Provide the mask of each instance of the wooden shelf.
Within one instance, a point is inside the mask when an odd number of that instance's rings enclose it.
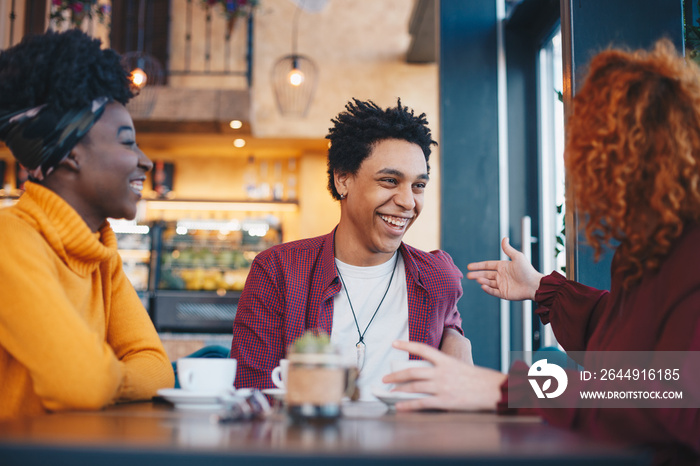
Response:
[[[147,210],[158,211],[223,211],[290,212],[297,212],[299,207],[298,201],[239,200],[211,200],[179,199],[144,199],[146,202]]]

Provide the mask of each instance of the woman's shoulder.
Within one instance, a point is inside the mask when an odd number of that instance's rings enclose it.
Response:
[[[15,271],[20,269],[19,264],[26,264],[30,262],[34,265],[50,261],[53,251],[36,219],[26,215],[12,207],[10,208],[0,209],[0,255],[3,259],[0,265],[0,269],[6,271],[10,270]]]
[[[39,231],[39,223],[36,218],[17,208],[17,206],[5,208],[0,209],[0,235],[4,240],[1,242],[6,242],[12,238],[18,238],[28,240],[34,238],[38,239],[42,237]]]
[[[690,296],[700,292],[700,276],[697,272],[700,265],[700,224],[688,224],[678,239],[674,243],[668,254],[662,261],[656,272],[644,274],[642,286],[646,280],[647,284],[661,293],[665,302],[671,307]]]
[[[696,276],[700,283],[700,274],[695,273],[700,265],[700,223],[692,223],[686,225],[682,233],[674,243],[665,259],[662,261],[661,270],[666,269],[667,272],[680,273],[688,273]]]
[[[688,224],[684,227],[684,231],[681,236],[682,238],[687,236],[689,238],[694,238],[696,241],[700,236],[700,222],[694,222]]]
[[[670,351],[691,350],[696,351],[700,344],[700,276],[697,272],[700,262],[700,224],[691,224],[686,226],[662,263],[657,273],[649,276],[647,301],[654,304],[655,312],[662,316],[660,320],[658,338],[656,349]]]

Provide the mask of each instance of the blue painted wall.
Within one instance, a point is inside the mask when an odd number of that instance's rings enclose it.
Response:
[[[497,108],[496,10],[494,0],[440,1],[440,129],[441,175],[441,247],[453,256],[457,266],[466,273],[466,267],[469,262],[499,257],[498,147]],[[465,279],[463,284],[464,294],[459,306],[464,322],[465,335],[472,340],[475,364],[497,368],[500,364],[499,322],[499,301],[485,294],[478,285]]]

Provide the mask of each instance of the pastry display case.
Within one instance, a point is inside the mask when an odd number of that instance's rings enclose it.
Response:
[[[157,244],[158,256],[155,272],[152,316],[157,328],[162,331],[191,331],[230,332],[238,301],[253,260],[259,252],[281,242],[282,234],[279,222],[274,216],[268,216],[238,220],[182,220],[157,224],[154,229],[158,238]]]
[[[253,260],[258,253],[282,241],[282,226],[277,216],[260,214],[231,219],[200,219],[156,220],[141,223],[110,220],[116,234],[125,272],[144,303],[159,332],[191,332],[230,333],[238,302]]]

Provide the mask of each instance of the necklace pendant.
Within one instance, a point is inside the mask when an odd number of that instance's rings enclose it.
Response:
[[[361,371],[362,367],[364,366],[366,345],[361,341],[360,341],[356,344],[357,356],[357,367],[358,371]]]

